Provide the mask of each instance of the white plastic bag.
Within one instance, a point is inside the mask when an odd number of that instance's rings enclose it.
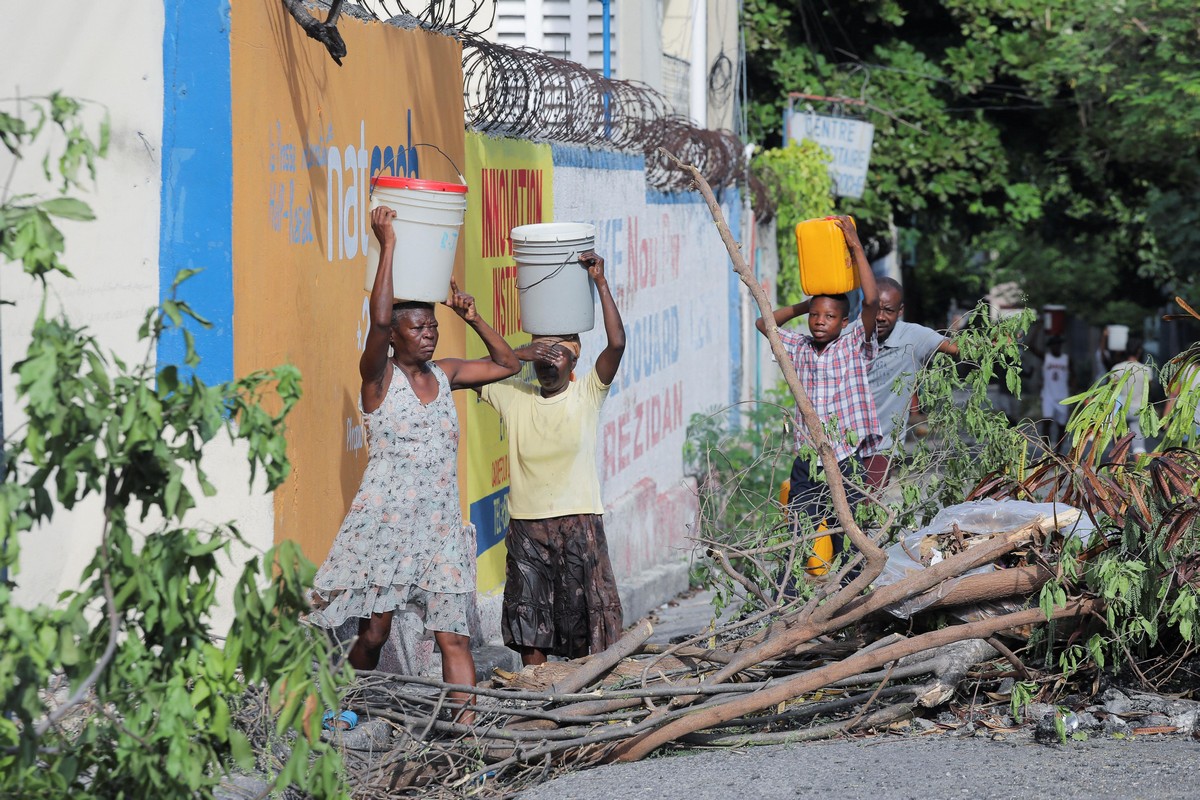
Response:
[[[956,524],[965,538],[1012,531],[1044,517],[1053,518],[1072,511],[1079,514],[1077,521],[1061,530],[1062,534],[1088,540],[1094,531],[1094,525],[1088,517],[1072,507],[1055,503],[1034,503],[1016,500],[992,500],[988,499],[959,504],[942,509],[929,524],[920,529],[902,534],[900,540],[885,551],[888,561],[875,582],[876,587],[891,585],[927,568],[919,559],[919,549],[923,538],[950,533]],[[958,584],[962,577],[990,572],[997,568],[989,563],[965,573],[957,578],[946,581],[926,592],[889,607],[888,611],[899,618],[907,619],[946,595]],[[932,564],[942,560],[944,554],[934,551]]]

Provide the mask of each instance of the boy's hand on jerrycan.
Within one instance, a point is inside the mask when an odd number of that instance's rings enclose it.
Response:
[[[842,232],[850,251],[853,252],[855,248],[862,249],[862,245],[852,218],[845,215],[826,217],[832,221]]]

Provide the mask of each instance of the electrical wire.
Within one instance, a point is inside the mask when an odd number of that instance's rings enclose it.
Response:
[[[734,77],[734,67],[732,62],[722,49],[714,60],[708,74],[708,100],[711,105],[722,109],[729,102],[732,96]]]

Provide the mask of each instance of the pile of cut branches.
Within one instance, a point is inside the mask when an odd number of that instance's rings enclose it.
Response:
[[[978,532],[951,526],[928,534],[939,558],[919,558],[922,566],[888,582],[879,579],[889,560],[884,548],[895,534],[894,514],[866,532],[856,522],[822,427],[770,323],[767,334],[828,478],[838,526],[856,555],[822,577],[809,580],[797,597],[762,586],[739,571],[738,562],[709,547],[715,567],[757,599],[757,610],[668,645],[648,644],[653,627],[644,620],[602,654],[505,673],[476,687],[450,686],[437,680],[361,672],[345,703],[384,729],[367,750],[346,750],[347,765],[356,796],[508,796],[557,772],[609,762],[640,759],[666,745],[733,746],[809,740],[886,727],[951,700],[966,677],[980,677],[980,663],[988,680],[1021,679],[1012,701],[1062,689],[1065,677],[1046,658],[1042,672],[1028,665],[1029,633],[1043,637],[1042,653],[1059,652],[1062,670],[1077,669],[1090,653],[1102,667],[1105,652],[1130,646],[1115,612],[1125,614],[1149,583],[1131,583],[1129,560],[1112,558],[1139,546],[1161,554],[1164,536],[1180,554],[1192,545],[1194,520],[1186,490],[1200,479],[1197,462],[1178,452],[1157,457],[1149,468],[1106,466],[1072,477],[1068,461],[995,477],[977,488],[977,495],[1078,502],[1097,532],[1086,541],[1070,533],[1082,512],[1063,506],[1009,529]],[[1190,644],[1195,596],[1190,557],[1179,557],[1169,576],[1172,624]],[[704,178],[692,170],[738,272],[758,302],[764,320],[773,319],[766,299],[747,269]],[[1008,600],[995,610],[948,619],[942,611],[996,599]],[[447,698],[455,690],[473,695],[470,725],[458,719]],[[888,612],[930,595],[920,614],[901,621]],[[975,574],[989,564],[998,568],[989,574]]]
[[[476,687],[449,686],[437,680],[363,672],[344,701],[366,719],[386,721],[386,732],[370,752],[345,751],[356,796],[491,796],[511,793],[560,771],[615,761],[640,759],[665,744],[743,745],[812,740],[885,726],[946,702],[974,665],[1005,656],[1014,661],[1009,675],[1029,677],[1025,667],[998,636],[1045,621],[1048,615],[1037,607],[938,629],[902,632],[874,621],[882,611],[1038,540],[1061,538],[1055,532],[1076,522],[1079,513],[1041,518],[1017,529],[982,537],[979,543],[897,583],[864,592],[854,584],[874,581],[883,554],[870,539],[866,567],[846,585],[833,578],[799,608],[748,617],[669,645],[647,645],[653,627],[645,620],[606,651],[578,660],[525,668]],[[1049,619],[1079,618],[1100,609],[1098,601],[1078,598],[1051,609]],[[475,695],[473,724],[456,723],[447,696],[453,690]]]

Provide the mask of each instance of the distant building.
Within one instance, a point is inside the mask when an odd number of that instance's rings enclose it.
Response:
[[[529,46],[603,72],[605,60],[604,13],[607,5],[609,15],[608,60],[611,77],[643,82],[664,93],[676,113],[690,118],[696,126],[713,129],[733,129],[738,75],[740,33],[737,0],[649,0],[645,2],[603,2],[599,0],[488,0],[496,9],[492,27],[482,34],[486,39],[515,47]],[[493,19],[487,7],[475,19],[472,27],[478,30]]]

